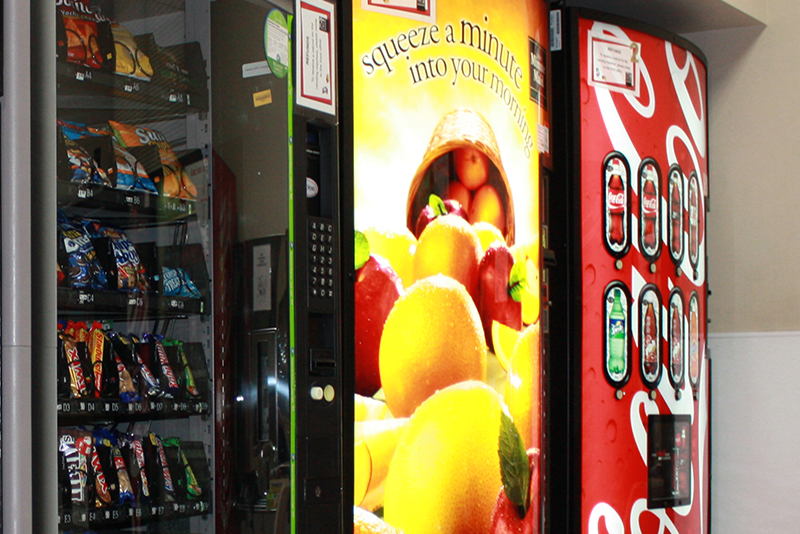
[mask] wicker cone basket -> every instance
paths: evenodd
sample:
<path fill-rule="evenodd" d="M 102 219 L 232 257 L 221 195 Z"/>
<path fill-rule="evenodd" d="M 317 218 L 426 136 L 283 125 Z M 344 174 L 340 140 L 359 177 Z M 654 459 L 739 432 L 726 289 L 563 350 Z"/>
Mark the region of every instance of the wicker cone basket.
<path fill-rule="evenodd" d="M 509 246 L 514 244 L 514 208 L 507 176 L 501 161 L 499 149 L 494 133 L 484 117 L 474 110 L 466 109 L 457 109 L 446 114 L 440 121 L 434 131 L 423 159 L 415 174 L 410 186 L 407 202 L 407 227 L 414 233 L 419 212 L 427 205 L 430 194 L 435 194 L 443 199 L 448 197 L 449 179 L 457 179 L 449 158 L 445 157 L 456 148 L 473 146 L 484 152 L 491 162 L 488 183 L 494 187 L 498 193 L 505 211 L 505 228 L 501 230 Z"/>

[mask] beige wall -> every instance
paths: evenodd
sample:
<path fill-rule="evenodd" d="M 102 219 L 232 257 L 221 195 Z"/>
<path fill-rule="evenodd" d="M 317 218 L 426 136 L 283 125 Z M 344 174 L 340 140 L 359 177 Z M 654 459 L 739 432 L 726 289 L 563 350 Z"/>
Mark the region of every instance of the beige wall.
<path fill-rule="evenodd" d="M 686 35 L 704 51 L 709 59 L 710 111 L 710 211 L 708 225 L 709 282 L 713 294 L 709 300 L 710 332 L 800 331 L 800 174 L 800 3 L 795 0 L 770 0 L 768 5 L 761 1 L 764 25 Z"/>

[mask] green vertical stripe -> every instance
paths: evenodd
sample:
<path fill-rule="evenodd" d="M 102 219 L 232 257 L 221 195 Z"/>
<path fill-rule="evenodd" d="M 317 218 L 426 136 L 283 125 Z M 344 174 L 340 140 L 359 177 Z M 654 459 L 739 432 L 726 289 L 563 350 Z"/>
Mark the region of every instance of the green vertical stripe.
<path fill-rule="evenodd" d="M 289 161 L 288 175 L 289 185 L 289 223 L 288 227 L 289 237 L 289 292 L 290 296 L 289 307 L 290 385 L 290 411 L 291 415 L 290 446 L 290 458 L 291 466 L 290 477 L 291 483 L 290 530 L 291 534 L 296 533 L 297 527 L 296 521 L 297 501 L 297 465 L 296 461 L 297 447 L 297 426 L 296 401 L 297 397 L 296 372 L 296 319 L 295 292 L 296 288 L 295 271 L 295 248 L 294 169 L 293 136 L 294 125 L 293 116 L 294 89 L 293 84 L 294 77 L 293 62 L 293 38 L 292 31 L 293 15 L 289 14 L 288 19 L 289 35 L 288 86 L 288 139 Z"/>

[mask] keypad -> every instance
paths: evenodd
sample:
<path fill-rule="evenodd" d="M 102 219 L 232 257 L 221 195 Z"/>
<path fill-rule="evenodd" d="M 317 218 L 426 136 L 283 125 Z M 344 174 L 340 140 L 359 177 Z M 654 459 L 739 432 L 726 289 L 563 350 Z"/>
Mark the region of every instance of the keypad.
<path fill-rule="evenodd" d="M 309 221 L 309 292 L 312 297 L 325 298 L 333 298 L 334 292 L 334 272 L 333 265 L 334 229 L 332 224 L 324 221 Z"/>

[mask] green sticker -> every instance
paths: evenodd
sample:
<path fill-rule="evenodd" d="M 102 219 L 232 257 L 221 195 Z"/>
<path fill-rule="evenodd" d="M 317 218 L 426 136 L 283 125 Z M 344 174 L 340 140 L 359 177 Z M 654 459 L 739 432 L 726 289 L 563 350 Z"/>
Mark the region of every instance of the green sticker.
<path fill-rule="evenodd" d="M 282 12 L 276 9 L 272 9 L 269 13 L 265 21 L 264 30 L 264 45 L 268 64 L 273 74 L 279 78 L 283 78 L 287 75 L 290 58 L 289 53 L 289 27 L 286 19 Z"/>

